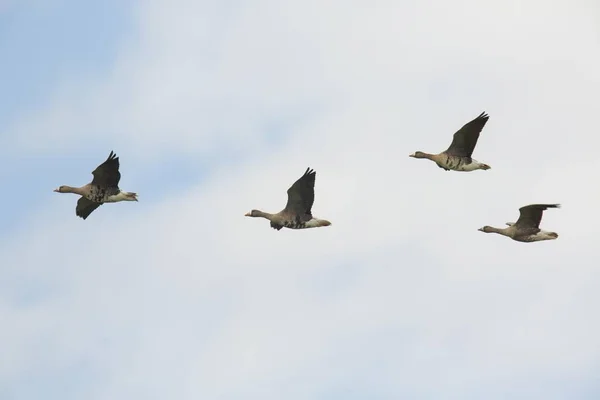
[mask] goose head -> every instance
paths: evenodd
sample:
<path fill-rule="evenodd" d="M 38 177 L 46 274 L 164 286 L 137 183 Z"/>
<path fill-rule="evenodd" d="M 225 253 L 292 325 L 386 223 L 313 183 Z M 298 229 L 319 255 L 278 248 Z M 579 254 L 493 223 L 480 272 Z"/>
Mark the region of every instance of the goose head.
<path fill-rule="evenodd" d="M 63 193 L 75 193 L 75 188 L 65 185 L 61 185 L 61 186 L 53 190 L 54 192 Z"/>
<path fill-rule="evenodd" d="M 427 157 L 426 153 L 419 151 L 417 151 L 412 154 L 409 155 L 409 157 L 416 158 L 427 158 Z"/>

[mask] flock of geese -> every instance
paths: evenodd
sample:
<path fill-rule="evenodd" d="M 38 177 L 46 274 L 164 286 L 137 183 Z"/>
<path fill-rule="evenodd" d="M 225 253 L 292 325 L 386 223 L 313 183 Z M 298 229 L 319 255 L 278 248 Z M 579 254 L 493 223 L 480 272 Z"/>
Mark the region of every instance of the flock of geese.
<path fill-rule="evenodd" d="M 123 191 L 118 186 L 121 176 L 119 170 L 119 158 L 111 151 L 109 157 L 92 172 L 93 181 L 81 187 L 61 186 L 53 191 L 60 193 L 72 193 L 81 196 L 76 205 L 76 215 L 85 220 L 94 210 L 103 204 L 125 201 L 139 201 L 136 193 Z M 309 167 L 302 176 L 287 190 L 288 200 L 284 210 L 273 214 L 254 209 L 244 215 L 250 217 L 260 217 L 269 220 L 272 228 L 279 230 L 284 227 L 292 229 L 303 229 L 328 226 L 332 224 L 329 221 L 313 217 L 312 212 L 316 172 Z M 481 132 L 490 117 L 484 112 L 464 126 L 453 135 L 453 139 L 447 150 L 437 154 L 431 154 L 418 151 L 409 156 L 414 158 L 431 160 L 439 167 L 447 171 L 456 171 L 471 172 L 477 170 L 490 170 L 490 166 L 476 160 L 471 157 Z M 507 228 L 500 228 L 485 226 L 478 230 L 487 233 L 498 233 L 520 242 L 532 242 L 556 239 L 559 235 L 554 232 L 543 231 L 539 227 L 544 210 L 551 208 L 559 208 L 560 204 L 532 204 L 519 208 L 520 216 L 515 223 L 506 223 Z"/>

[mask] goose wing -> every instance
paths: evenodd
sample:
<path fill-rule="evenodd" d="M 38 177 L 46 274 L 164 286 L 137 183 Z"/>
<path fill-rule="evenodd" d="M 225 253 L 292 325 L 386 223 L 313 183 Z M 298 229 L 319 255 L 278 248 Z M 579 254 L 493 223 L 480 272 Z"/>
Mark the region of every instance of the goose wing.
<path fill-rule="evenodd" d="M 77 202 L 76 211 L 76 215 L 80 217 L 85 220 L 95 209 L 99 207 L 102 203 L 93 202 L 82 196 Z"/>
<path fill-rule="evenodd" d="M 312 218 L 311 209 L 314 202 L 314 189 L 316 172 L 308 167 L 303 176 L 298 179 L 287 191 L 288 196 L 288 200 L 284 211 L 302 217 Z"/>
<path fill-rule="evenodd" d="M 478 117 L 467 123 L 453 135 L 453 140 L 446 153 L 451 155 L 463 157 L 471 157 L 478 140 L 480 133 L 490 117 L 483 111 Z"/>
<path fill-rule="evenodd" d="M 533 204 L 519 208 L 520 214 L 519 218 L 515 224 L 518 228 L 523 229 L 534 229 L 539 230 L 539 225 L 542 219 L 543 211 L 549 208 L 559 208 L 561 204 Z"/>
<path fill-rule="evenodd" d="M 119 159 L 112 150 L 106 161 L 99 165 L 92 173 L 94 177 L 91 184 L 103 187 L 118 187 L 119 182 L 121 177 L 119 170 Z"/>

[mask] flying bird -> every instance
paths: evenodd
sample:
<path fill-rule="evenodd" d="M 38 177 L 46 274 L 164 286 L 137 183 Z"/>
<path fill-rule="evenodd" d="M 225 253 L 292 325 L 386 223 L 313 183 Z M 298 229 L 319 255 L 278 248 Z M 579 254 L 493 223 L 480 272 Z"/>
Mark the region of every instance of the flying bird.
<path fill-rule="evenodd" d="M 99 165 L 92 173 L 94 178 L 92 182 L 80 187 L 73 187 L 64 185 L 54 190 L 54 192 L 63 193 L 73 193 L 81 196 L 77 203 L 76 210 L 76 215 L 85 220 L 94 210 L 104 203 L 108 203 L 124 201 L 138 201 L 137 194 L 130 192 L 122 191 L 118 186 L 121 176 L 119 169 L 119 159 L 112 150 L 106 161 Z"/>
<path fill-rule="evenodd" d="M 558 234 L 555 232 L 542 231 L 539 227 L 544 210 L 551 208 L 560 208 L 560 204 L 533 204 L 519 208 L 520 216 L 516 223 L 507 222 L 508 228 L 497 228 L 489 226 L 484 226 L 478 230 L 487 233 L 497 233 L 508 237 L 516 241 L 523 242 L 533 242 L 547 240 L 553 240 L 558 238 Z"/>
<path fill-rule="evenodd" d="M 468 172 L 480 169 L 487 170 L 492 168 L 488 165 L 477 161 L 471 157 L 478 140 L 480 133 L 490 117 L 484 111 L 478 117 L 467 123 L 453 135 L 453 139 L 451 144 L 448 149 L 441 153 L 437 154 L 431 154 L 420 151 L 413 153 L 409 157 L 432 160 L 441 168 L 447 171 L 451 170 Z"/>
<path fill-rule="evenodd" d="M 244 216 L 251 217 L 260 217 L 268 219 L 272 228 L 279 230 L 284 227 L 292 229 L 303 229 L 328 226 L 332 224 L 326 220 L 318 219 L 313 217 L 311 209 L 314 202 L 314 189 L 316 172 L 308 167 L 303 176 L 301 177 L 287 190 L 288 198 L 287 204 L 283 210 L 275 214 L 271 214 L 258 210 L 252 210 Z"/>

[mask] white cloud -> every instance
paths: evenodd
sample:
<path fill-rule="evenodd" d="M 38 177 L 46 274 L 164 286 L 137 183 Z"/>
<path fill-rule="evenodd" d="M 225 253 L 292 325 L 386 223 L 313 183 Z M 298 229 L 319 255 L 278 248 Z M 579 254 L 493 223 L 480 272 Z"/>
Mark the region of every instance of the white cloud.
<path fill-rule="evenodd" d="M 585 8 L 544 3 L 406 2 L 255 2 L 238 4 L 155 1 L 139 6 L 139 35 L 125 43 L 115 69 L 101 81 L 67 83 L 48 107 L 14 127 L 9 135 L 24 153 L 65 153 L 101 144 L 133 153 L 126 167 L 132 177 L 167 153 L 201 157 L 225 149 L 247 150 L 243 162 L 218 162 L 205 182 L 160 201 L 102 206 L 85 223 L 73 216 L 75 198 L 50 193 L 41 206 L 1 248 L 7 278 L 0 318 L 14 329 L 0 331 L 2 343 L 13 343 L 0 370 L 0 382 L 10 384 L 29 372 L 60 371 L 82 360 L 95 366 L 104 384 L 85 394 L 87 398 L 318 398 L 354 387 L 372 398 L 501 398 L 509 391 L 512 398 L 561 396 L 566 391 L 544 389 L 547 382 L 561 376 L 566 388 L 595 366 L 600 355 L 595 346 L 600 327 L 594 320 L 599 275 L 593 259 L 596 230 L 592 212 L 600 194 L 595 184 L 595 94 L 600 87 L 599 56 L 592 51 L 598 32 Z M 317 170 L 315 215 L 333 221 L 332 227 L 307 231 L 273 231 L 266 222 L 242 217 L 252 207 L 277 212 L 285 205 L 285 190 L 309 165 Z M 444 172 L 431 163 L 407 158 L 413 150 L 442 151 L 449 145 L 453 131 L 485 109 L 491 116 L 473 156 L 493 166 L 491 171 L 466 174 Z M 541 225 L 560 234 L 558 241 L 525 245 L 478 232 L 477 228 L 516 220 L 519 206 L 534 202 L 562 202 L 563 209 L 546 211 Z M 271 144 L 264 128 L 275 121 L 283 126 L 284 141 Z M 129 178 L 127 190 L 138 190 Z"/>

